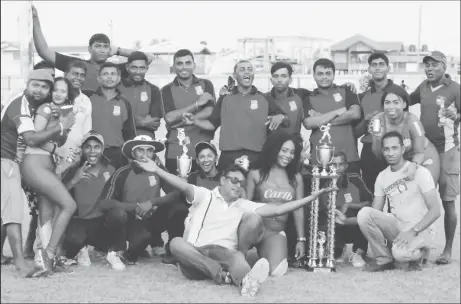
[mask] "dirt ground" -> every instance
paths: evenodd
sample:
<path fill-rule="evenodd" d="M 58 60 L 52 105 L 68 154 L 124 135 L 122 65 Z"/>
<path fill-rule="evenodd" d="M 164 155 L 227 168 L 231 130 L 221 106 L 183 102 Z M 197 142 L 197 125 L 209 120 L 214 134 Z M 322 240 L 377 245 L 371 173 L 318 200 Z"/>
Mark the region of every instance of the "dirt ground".
<path fill-rule="evenodd" d="M 1 303 L 31 303 L 35 302 L 50 303 L 72 302 L 77 303 L 100 302 L 219 302 L 229 303 L 236 302 L 271 302 L 275 303 L 286 302 L 347 302 L 351 303 L 372 302 L 411 302 L 460 303 L 460 231 L 458 226 L 454 248 L 452 265 L 440 266 L 431 263 L 421 272 L 406 272 L 404 268 L 390 272 L 370 274 L 353 268 L 350 264 L 338 267 L 337 273 L 322 274 L 290 269 L 288 274 L 282 277 L 269 279 L 254 299 L 241 298 L 236 287 L 227 286 L 217 286 L 208 281 L 190 281 L 184 278 L 176 267 L 163 265 L 158 257 L 142 260 L 139 265 L 129 267 L 123 272 L 113 271 L 103 259 L 93 259 L 93 265 L 89 268 L 74 266 L 74 274 L 55 274 L 51 277 L 38 279 L 26 279 L 19 277 L 15 272 L 13 266 L 1 266 Z M 431 254 L 432 262 L 440 254 L 444 242 L 442 222 L 440 218 L 437 222 L 437 247 Z M 5 254 L 10 255 L 9 247 L 6 243 Z M 457 203 L 459 215 L 459 198 Z"/>

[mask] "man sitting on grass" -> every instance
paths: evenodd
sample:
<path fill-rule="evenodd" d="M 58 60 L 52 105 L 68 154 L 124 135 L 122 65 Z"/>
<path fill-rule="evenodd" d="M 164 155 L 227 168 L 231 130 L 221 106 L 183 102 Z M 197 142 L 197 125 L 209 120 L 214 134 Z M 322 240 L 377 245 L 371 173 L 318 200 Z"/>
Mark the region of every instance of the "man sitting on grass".
<path fill-rule="evenodd" d="M 432 176 L 426 168 L 418 166 L 413 180 L 408 180 L 404 173 L 410 162 L 403 158 L 405 148 L 402 135 L 394 130 L 385 134 L 382 139 L 383 155 L 389 166 L 378 175 L 375 185 L 375 196 L 371 207 L 365 207 L 357 214 L 357 221 L 363 234 L 365 235 L 376 258 L 376 266 L 366 268 L 367 271 L 374 272 L 395 269 L 394 259 L 399 262 L 409 262 L 409 270 L 421 270 L 421 261 L 425 263 L 431 247 L 435 230 L 433 224 L 439 217 L 441 212 L 438 203 L 438 197 Z M 390 207 L 391 215 L 382 212 L 386 199 Z"/>
<path fill-rule="evenodd" d="M 249 249 L 259 242 L 262 238 L 264 233 L 264 227 L 261 217 L 272 217 L 287 213 L 304 206 L 322 193 L 331 189 L 322 189 L 303 199 L 279 204 L 272 204 L 256 203 L 241 198 L 241 187 L 245 181 L 245 171 L 240 166 L 233 164 L 223 171 L 219 186 L 212 190 L 191 185 L 180 178 L 160 169 L 154 161 L 146 160 L 145 162 L 133 161 L 146 171 L 155 173 L 163 180 L 182 192 L 191 206 L 186 220 L 184 238 L 176 237 L 171 241 L 170 248 L 172 256 L 178 261 L 181 271 L 187 278 L 196 280 L 211 279 L 218 284 L 228 283 L 240 287 L 241 294 L 245 296 L 254 296 L 260 288 L 261 284 L 266 280 L 269 274 L 269 262 L 264 258 L 259 259 L 251 269 L 245 257 Z"/>

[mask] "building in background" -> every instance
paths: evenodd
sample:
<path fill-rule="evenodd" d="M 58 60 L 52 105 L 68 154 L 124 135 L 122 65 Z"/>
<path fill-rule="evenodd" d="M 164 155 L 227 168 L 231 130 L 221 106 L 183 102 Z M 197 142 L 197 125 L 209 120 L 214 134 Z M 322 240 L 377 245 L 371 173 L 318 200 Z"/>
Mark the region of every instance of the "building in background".
<path fill-rule="evenodd" d="M 336 43 L 331 46 L 331 57 L 334 62 L 339 73 L 353 74 L 366 72 L 368 67 L 368 58 L 371 53 L 378 51 L 385 53 L 388 57 L 390 62 L 391 73 L 419 73 L 425 68 L 421 59 L 431 51 L 427 45 L 423 45 L 419 53 L 415 45 L 406 46 L 401 42 L 396 41 L 390 42 L 378 42 L 362 35 L 358 34 Z M 449 56 L 447 53 L 447 68 L 449 73 L 459 74 L 459 57 Z"/>

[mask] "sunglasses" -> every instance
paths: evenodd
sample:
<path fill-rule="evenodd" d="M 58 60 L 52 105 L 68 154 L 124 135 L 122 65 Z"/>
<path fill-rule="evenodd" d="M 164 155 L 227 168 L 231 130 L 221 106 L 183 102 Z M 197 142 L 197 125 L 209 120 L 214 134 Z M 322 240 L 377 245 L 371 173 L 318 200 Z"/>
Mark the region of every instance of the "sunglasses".
<path fill-rule="evenodd" d="M 238 178 L 234 177 L 225 176 L 225 178 L 227 178 L 231 183 L 235 185 L 239 184 L 240 187 L 245 181 L 246 180 L 239 180 Z"/>

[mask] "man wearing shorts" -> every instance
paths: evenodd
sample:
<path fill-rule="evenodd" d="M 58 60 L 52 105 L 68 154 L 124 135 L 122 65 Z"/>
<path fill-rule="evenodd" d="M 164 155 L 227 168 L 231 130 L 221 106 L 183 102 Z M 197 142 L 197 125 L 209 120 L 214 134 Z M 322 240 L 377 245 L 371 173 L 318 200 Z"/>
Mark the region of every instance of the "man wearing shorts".
<path fill-rule="evenodd" d="M 426 137 L 433 143 L 439 152 L 441 168 L 439 182 L 439 190 L 445 212 L 444 221 L 446 243 L 442 254 L 437 258 L 436 263 L 442 265 L 451 263 L 452 248 L 457 222 L 457 218 L 456 209 L 454 203 L 456 198 L 460 192 L 460 150 L 458 130 L 460 119 L 460 85 L 451 79 L 446 73 L 446 56 L 441 52 L 435 51 L 423 58 L 427 79 L 422 82 L 410 96 L 410 105 L 421 104 L 421 115 L 420 119 L 426 133 Z"/>

